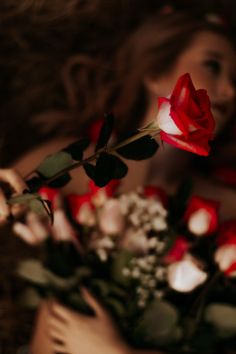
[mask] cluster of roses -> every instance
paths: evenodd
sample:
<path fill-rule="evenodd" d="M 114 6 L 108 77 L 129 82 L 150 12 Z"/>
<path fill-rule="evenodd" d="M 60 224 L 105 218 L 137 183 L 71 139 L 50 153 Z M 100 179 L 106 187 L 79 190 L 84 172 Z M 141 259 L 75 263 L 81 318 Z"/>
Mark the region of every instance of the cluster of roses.
<path fill-rule="evenodd" d="M 236 221 L 227 221 L 219 226 L 218 215 L 219 203 L 194 196 L 190 198 L 186 209 L 180 221 L 181 229 L 186 231 L 170 230 L 168 205 L 168 198 L 162 190 L 156 187 L 142 187 L 138 191 L 114 196 L 119 184 L 113 181 L 103 188 L 96 187 L 92 181 L 89 185 L 89 192 L 83 195 L 70 195 L 65 199 L 73 220 L 79 227 L 76 232 L 63 236 L 63 240 L 75 242 L 79 253 L 94 252 L 101 262 L 106 262 L 111 257 L 116 257 L 122 249 L 132 253 L 132 259 L 122 270 L 123 276 L 135 279 L 137 286 L 136 288 L 140 307 L 145 306 L 146 302 L 154 295 L 159 298 L 165 297 L 165 283 L 167 287 L 179 292 L 190 292 L 207 281 L 208 276 L 206 260 L 192 253 L 192 249 L 205 238 L 212 238 L 213 252 L 212 256 L 217 267 L 225 276 L 232 277 L 236 276 Z M 40 192 L 43 197 L 49 199 L 55 204 L 55 200 L 58 196 L 58 189 L 42 188 Z"/>

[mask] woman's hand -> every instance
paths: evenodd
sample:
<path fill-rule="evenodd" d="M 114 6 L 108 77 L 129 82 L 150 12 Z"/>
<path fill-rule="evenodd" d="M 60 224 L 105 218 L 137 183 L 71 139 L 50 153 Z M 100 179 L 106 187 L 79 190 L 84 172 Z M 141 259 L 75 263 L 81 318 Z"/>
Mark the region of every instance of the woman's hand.
<path fill-rule="evenodd" d="M 88 316 L 73 312 L 57 303 L 53 303 L 48 325 L 49 325 L 49 332 L 52 342 L 53 350 L 58 353 L 79 354 L 133 354 L 132 349 L 125 343 L 109 315 L 91 295 L 88 291 L 84 289 L 83 294 L 85 300 L 95 312 L 96 316 L 94 317 Z"/>
<path fill-rule="evenodd" d="M 2 223 L 6 222 L 10 215 L 15 215 L 22 211 L 22 207 L 21 209 L 18 205 L 11 206 L 7 204 L 7 199 L 10 195 L 6 195 L 6 186 L 7 188 L 7 194 L 13 195 L 17 194 L 21 194 L 26 188 L 27 190 L 27 186 L 24 180 L 17 170 L 13 169 L 0 169 L 0 223 Z"/>

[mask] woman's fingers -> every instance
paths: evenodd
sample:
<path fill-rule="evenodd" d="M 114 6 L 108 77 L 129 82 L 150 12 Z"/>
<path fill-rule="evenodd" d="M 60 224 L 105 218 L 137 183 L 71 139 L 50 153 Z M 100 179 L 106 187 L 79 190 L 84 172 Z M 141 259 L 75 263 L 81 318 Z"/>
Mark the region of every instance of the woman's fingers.
<path fill-rule="evenodd" d="M 22 239 L 22 240 L 30 245 L 37 245 L 38 243 L 38 239 L 34 234 L 30 228 L 26 225 L 22 223 L 18 222 L 16 222 L 15 224 L 14 222 L 13 229 L 14 233 Z"/>
<path fill-rule="evenodd" d="M 21 193 L 26 189 L 28 188 L 27 185 L 22 177 L 18 171 L 14 169 L 0 169 L 0 180 L 9 184 L 13 190 L 17 193 Z"/>
<path fill-rule="evenodd" d="M 6 198 L 1 188 L 0 190 L 0 221 L 5 221 L 10 213 L 10 208 L 8 204 L 7 203 Z"/>
<path fill-rule="evenodd" d="M 82 288 L 82 294 L 84 299 L 87 303 L 95 312 L 98 317 L 103 318 L 108 318 L 108 314 L 107 313 L 100 304 L 91 294 L 86 288 Z"/>
<path fill-rule="evenodd" d="M 10 187 L 8 192 L 13 193 L 11 194 L 18 193 L 22 193 L 26 188 L 27 190 L 27 186 L 25 182 L 21 176 L 16 170 L 12 169 L 0 169 L 0 187 L 1 187 L 1 181 L 2 183 L 3 188 L 1 188 L 0 189 L 0 221 L 5 221 L 12 211 L 14 214 L 19 213 L 20 209 L 15 206 L 11 207 L 7 204 L 7 197 L 4 190 L 5 185 Z"/>
<path fill-rule="evenodd" d="M 62 320 L 63 321 L 68 323 L 69 321 L 70 323 L 71 316 L 70 311 L 65 308 L 59 304 L 57 303 L 53 303 L 51 308 L 52 316 L 52 317 L 55 316 Z"/>
<path fill-rule="evenodd" d="M 60 354 L 71 354 L 73 353 L 69 353 L 67 349 L 66 350 L 66 345 L 63 343 L 61 343 L 53 342 L 52 345 L 53 352 L 58 354 L 62 353 Z"/>
<path fill-rule="evenodd" d="M 49 234 L 49 229 L 45 221 L 36 214 L 32 212 L 29 212 L 26 217 L 26 221 L 28 226 L 32 231 L 39 243 L 40 242 L 41 242 L 47 238 Z"/>
<path fill-rule="evenodd" d="M 58 241 L 71 241 L 74 237 L 75 239 L 75 231 L 68 219 L 63 209 L 56 209 L 54 212 L 54 220 L 51 231 L 52 233 L 53 238 Z"/>

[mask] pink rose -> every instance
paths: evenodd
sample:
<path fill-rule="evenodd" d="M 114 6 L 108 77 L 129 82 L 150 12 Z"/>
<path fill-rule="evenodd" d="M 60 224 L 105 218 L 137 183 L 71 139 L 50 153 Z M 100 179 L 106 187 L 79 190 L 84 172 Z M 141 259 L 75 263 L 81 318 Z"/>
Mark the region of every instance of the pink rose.
<path fill-rule="evenodd" d="M 209 153 L 209 147 L 208 142 L 212 139 L 215 126 L 214 119 L 210 109 L 210 102 L 206 91 L 202 89 L 198 90 L 195 90 L 189 74 L 187 73 L 179 78 L 170 98 L 164 98 L 162 97 L 158 99 L 158 105 L 159 111 L 156 119 L 159 127 L 161 130 L 160 135 L 162 140 L 181 149 L 183 149 L 197 154 L 207 156 Z"/>
<path fill-rule="evenodd" d="M 215 201 L 210 200 L 195 196 L 193 196 L 190 200 L 187 207 L 184 217 L 184 219 L 187 224 L 188 228 L 190 232 L 197 236 L 207 236 L 213 234 L 217 230 L 218 224 L 218 213 L 219 203 Z"/>

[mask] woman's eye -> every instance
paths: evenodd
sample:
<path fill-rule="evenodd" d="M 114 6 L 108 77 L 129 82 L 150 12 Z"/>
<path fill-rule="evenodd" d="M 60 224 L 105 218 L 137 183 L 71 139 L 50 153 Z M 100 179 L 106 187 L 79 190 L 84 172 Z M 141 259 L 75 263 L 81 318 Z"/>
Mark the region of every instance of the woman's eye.
<path fill-rule="evenodd" d="M 204 66 L 213 74 L 216 75 L 220 74 L 221 70 L 221 66 L 220 62 L 214 59 L 209 59 L 204 62 Z"/>

